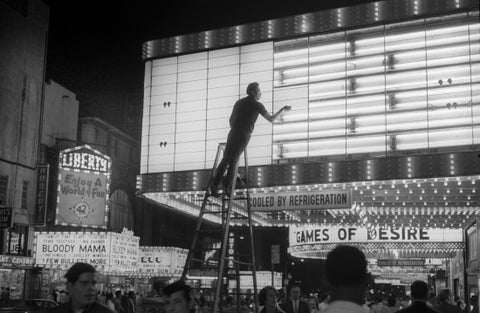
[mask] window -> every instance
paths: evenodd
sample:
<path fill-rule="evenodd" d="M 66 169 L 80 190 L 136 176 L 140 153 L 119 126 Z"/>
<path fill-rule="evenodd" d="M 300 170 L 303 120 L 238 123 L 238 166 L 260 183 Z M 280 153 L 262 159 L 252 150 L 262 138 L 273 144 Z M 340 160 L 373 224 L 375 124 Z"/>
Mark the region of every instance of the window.
<path fill-rule="evenodd" d="M 14 227 L 8 231 L 7 242 L 7 253 L 14 255 L 27 255 L 26 250 L 27 252 L 27 247 L 28 225 L 14 224 Z"/>
<path fill-rule="evenodd" d="M 101 143 L 100 142 L 100 133 L 98 129 L 96 127 L 94 130 L 94 142 L 97 144 Z"/>
<path fill-rule="evenodd" d="M 7 201 L 8 180 L 8 176 L 0 175 L 0 205 L 6 205 Z"/>
<path fill-rule="evenodd" d="M 27 206 L 27 202 L 28 190 L 29 182 L 27 181 L 23 181 L 22 191 L 22 195 L 21 208 L 24 209 L 28 209 Z"/>
<path fill-rule="evenodd" d="M 134 221 L 133 210 L 129 197 L 123 190 L 115 190 L 112 194 L 110 198 L 110 206 L 109 221 L 110 229 L 114 231 L 120 231 L 124 228 L 128 229 L 133 230 L 134 225 Z"/>
<path fill-rule="evenodd" d="M 114 155 L 117 156 L 118 156 L 118 140 L 116 139 L 114 139 Z"/>

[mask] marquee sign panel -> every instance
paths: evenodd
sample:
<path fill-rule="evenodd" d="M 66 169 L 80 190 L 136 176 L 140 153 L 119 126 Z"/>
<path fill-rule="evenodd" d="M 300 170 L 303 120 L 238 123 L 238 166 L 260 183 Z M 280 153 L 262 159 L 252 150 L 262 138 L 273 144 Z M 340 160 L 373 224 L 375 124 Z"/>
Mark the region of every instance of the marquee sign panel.
<path fill-rule="evenodd" d="M 64 150 L 60 152 L 57 201 L 56 224 L 65 225 L 106 228 L 108 212 L 111 160 L 109 156 L 103 154 L 87 145 Z"/>

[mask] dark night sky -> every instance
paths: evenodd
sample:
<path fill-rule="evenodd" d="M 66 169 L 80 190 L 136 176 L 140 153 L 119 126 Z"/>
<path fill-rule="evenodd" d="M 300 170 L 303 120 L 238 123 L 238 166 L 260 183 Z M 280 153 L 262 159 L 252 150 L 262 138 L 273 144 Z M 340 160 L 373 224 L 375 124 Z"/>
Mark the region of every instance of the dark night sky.
<path fill-rule="evenodd" d="M 372 0 L 247 0 L 240 1 L 226 0 L 158 0 L 154 1 L 136 0 L 43 0 L 50 8 L 50 19 L 47 58 L 47 79 L 52 79 L 76 94 L 80 104 L 80 116 L 97 116 L 121 128 L 123 123 L 121 115 L 125 115 L 121 108 L 112 113 L 112 105 L 98 95 L 124 95 L 130 93 L 142 94 L 143 90 L 143 64 L 141 60 L 142 44 L 147 41 L 177 35 L 243 24 L 252 22 L 346 6 L 362 2 L 371 2 Z M 115 99 L 110 103 L 119 103 Z"/>
<path fill-rule="evenodd" d="M 159 0 L 155 1 L 105 0 L 75 0 L 71 1 L 53 0 L 43 0 L 50 8 L 49 38 L 47 60 L 47 78 L 51 78 L 76 93 L 81 100 L 83 94 L 105 94 L 131 92 L 141 92 L 143 87 L 143 65 L 141 61 L 141 48 L 144 41 L 205 30 L 237 25 L 257 21 L 315 11 L 333 7 L 341 7 L 349 4 L 369 1 L 333 0 L 246 0 L 242 1 L 224 0 Z"/>

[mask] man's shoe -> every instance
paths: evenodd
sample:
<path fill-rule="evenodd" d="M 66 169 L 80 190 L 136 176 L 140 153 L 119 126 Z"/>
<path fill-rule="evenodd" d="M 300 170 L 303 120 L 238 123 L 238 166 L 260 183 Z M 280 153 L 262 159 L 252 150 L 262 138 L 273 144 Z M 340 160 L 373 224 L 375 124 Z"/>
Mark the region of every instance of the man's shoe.
<path fill-rule="evenodd" d="M 218 188 L 219 187 L 212 184 L 210 187 L 210 194 L 215 197 L 219 197 Z"/>
<path fill-rule="evenodd" d="M 232 186 L 224 186 L 224 192 L 225 196 L 230 197 L 231 187 Z"/>
<path fill-rule="evenodd" d="M 247 186 L 243 178 L 238 177 L 236 183 L 236 189 L 246 189 Z"/>

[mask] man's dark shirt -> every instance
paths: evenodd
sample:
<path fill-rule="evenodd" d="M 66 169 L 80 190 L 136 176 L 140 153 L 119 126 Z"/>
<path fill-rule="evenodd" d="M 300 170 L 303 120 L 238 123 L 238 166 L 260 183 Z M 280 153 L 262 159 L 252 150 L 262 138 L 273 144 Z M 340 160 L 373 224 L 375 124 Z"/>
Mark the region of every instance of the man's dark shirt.
<path fill-rule="evenodd" d="M 396 313 L 439 313 L 439 312 L 427 306 L 426 302 L 420 301 L 414 301 L 411 305 L 403 309 L 397 311 Z"/>
<path fill-rule="evenodd" d="M 107 307 L 97 302 L 93 302 L 88 308 L 83 311 L 83 313 L 115 313 Z M 59 305 L 61 306 L 56 307 L 49 311 L 49 313 L 73 313 L 73 312 L 70 301 L 66 303 Z"/>
<path fill-rule="evenodd" d="M 456 305 L 451 304 L 447 302 L 443 302 L 443 303 L 437 305 L 432 308 L 434 309 L 441 313 L 461 313 L 462 311 L 460 307 Z"/>
<path fill-rule="evenodd" d="M 232 130 L 240 130 L 245 131 L 249 133 L 253 133 L 254 126 L 259 114 L 263 115 L 267 113 L 267 112 L 263 104 L 255 100 L 253 96 L 248 96 L 237 101 L 234 106 L 229 122 Z"/>
<path fill-rule="evenodd" d="M 290 299 L 290 300 L 283 302 L 280 306 L 281 309 L 286 313 L 294 313 L 293 300 Z M 303 301 L 299 300 L 298 299 L 298 304 L 297 313 L 308 313 L 311 311 L 310 310 L 307 303 Z"/>

